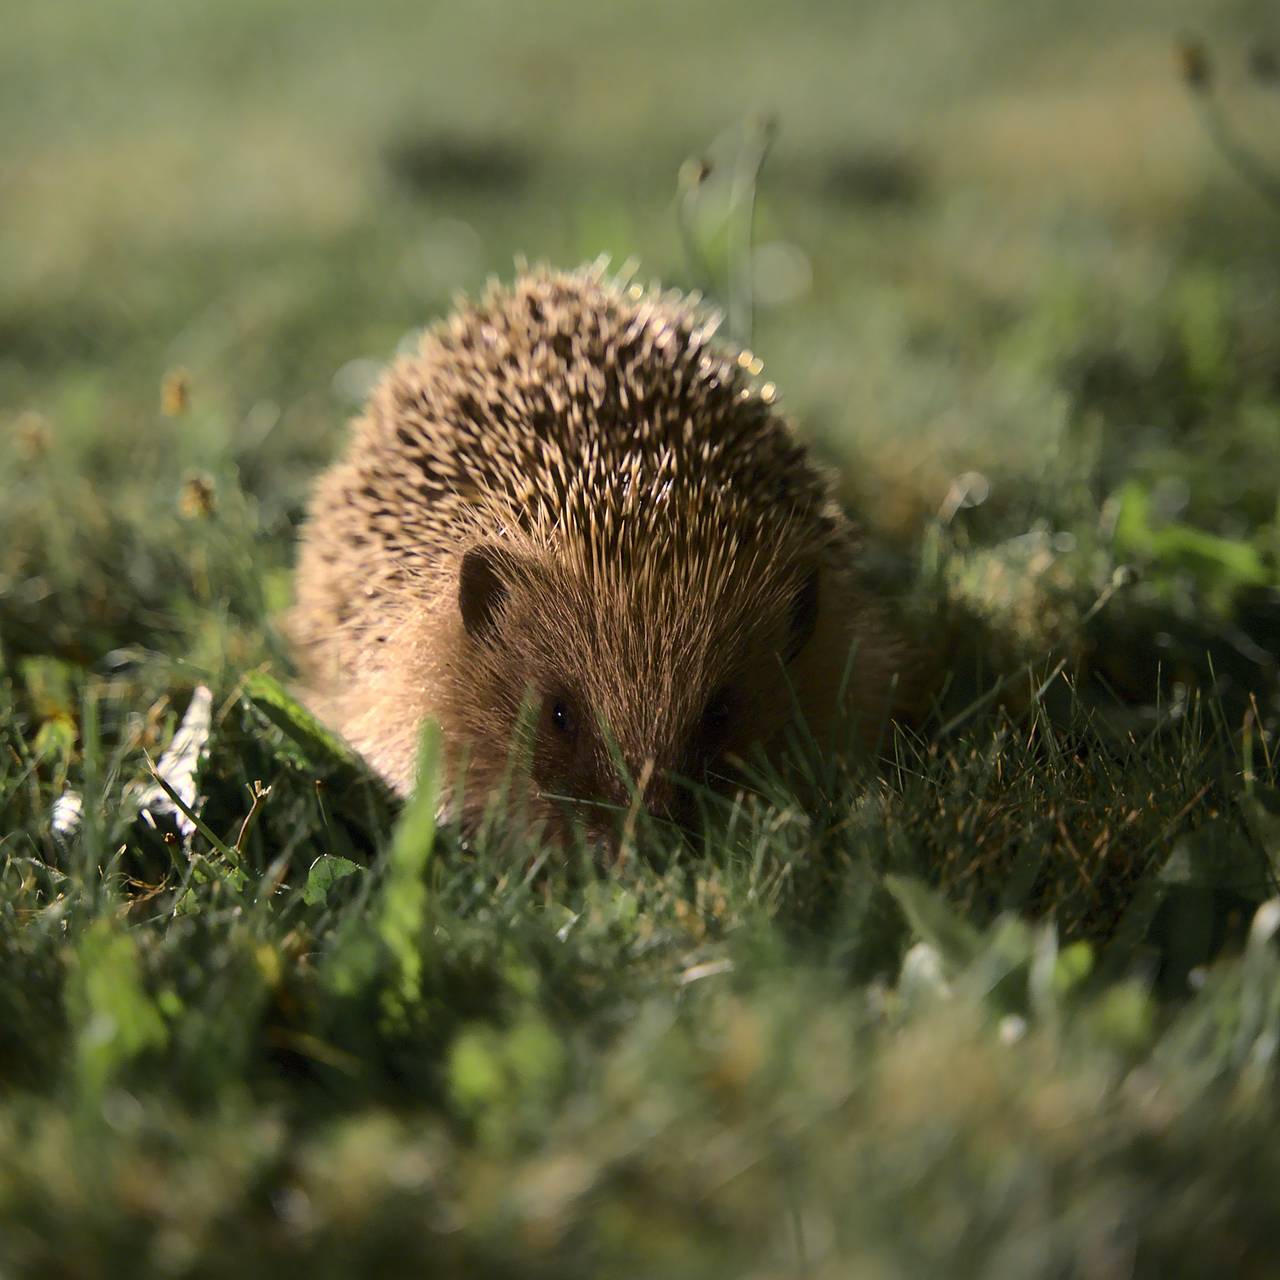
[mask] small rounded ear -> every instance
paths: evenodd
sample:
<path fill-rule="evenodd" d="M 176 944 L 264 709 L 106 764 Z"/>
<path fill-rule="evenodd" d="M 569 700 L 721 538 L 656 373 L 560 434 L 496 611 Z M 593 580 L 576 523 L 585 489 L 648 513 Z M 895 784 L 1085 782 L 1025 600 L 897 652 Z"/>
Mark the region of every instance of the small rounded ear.
<path fill-rule="evenodd" d="M 811 637 L 816 627 L 819 602 L 819 571 L 815 568 L 808 573 L 793 599 L 789 633 L 783 661 L 789 663 L 799 654 Z"/>
<path fill-rule="evenodd" d="M 465 629 L 470 636 L 480 641 L 490 641 L 495 634 L 498 615 L 506 601 L 514 578 L 515 561 L 509 554 L 490 544 L 482 544 L 468 550 L 463 556 L 459 573 L 458 596 L 459 607 Z"/>

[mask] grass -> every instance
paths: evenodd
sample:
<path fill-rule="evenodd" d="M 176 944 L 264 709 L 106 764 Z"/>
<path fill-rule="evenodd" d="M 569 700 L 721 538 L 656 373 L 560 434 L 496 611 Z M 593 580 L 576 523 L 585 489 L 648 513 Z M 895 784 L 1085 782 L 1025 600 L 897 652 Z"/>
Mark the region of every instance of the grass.
<path fill-rule="evenodd" d="M 815 5 L 805 22 L 768 5 L 513 10 L 229 2 L 201 14 L 136 0 L 105 11 L 5 5 L 0 65 L 0 749 L 0 1274 L 423 1273 L 533 1276 L 1268 1275 L 1275 1269 L 1280 817 L 1280 417 L 1278 217 L 1201 128 L 1171 55 L 1179 30 L 1203 35 L 1230 133 L 1269 164 L 1279 99 L 1246 54 L 1271 34 L 1264 5 L 1077 5 L 1069 23 L 1042 9 Z M 307 491 L 377 367 L 413 331 L 521 253 L 570 265 L 605 251 L 743 311 L 740 235 L 722 222 L 745 137 L 765 109 L 779 122 L 755 198 L 752 343 L 868 529 L 868 568 L 937 654 L 946 679 L 929 723 L 887 737 L 879 761 L 841 767 L 804 754 L 684 845 L 645 830 L 619 866 L 553 858 L 496 826 L 469 843 L 432 821 L 430 749 L 421 802 L 403 809 L 280 692 L 289 668 L 271 621 L 288 602 L 293 537 Z M 214 694 L 190 837 L 138 807 L 197 687 Z M 69 787 L 83 797 L 77 834 L 55 837 L 52 814 Z M 679 197 L 676 174 L 691 154 L 710 159 L 705 181 Z"/>

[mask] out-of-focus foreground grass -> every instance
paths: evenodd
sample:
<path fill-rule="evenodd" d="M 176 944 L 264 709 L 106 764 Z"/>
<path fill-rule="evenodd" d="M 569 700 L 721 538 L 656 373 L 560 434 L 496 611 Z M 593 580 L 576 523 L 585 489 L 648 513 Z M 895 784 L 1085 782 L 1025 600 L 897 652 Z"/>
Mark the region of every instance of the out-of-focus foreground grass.
<path fill-rule="evenodd" d="M 1200 125 L 1208 104 L 1257 163 L 1280 167 L 1275 15 L 1266 4 L 730 5 L 157 3 L 0 5 L 0 1273 L 7 1274 L 394 1273 L 542 1276 L 1271 1274 L 1280 1169 L 1277 1110 L 1280 637 L 1280 215 Z M 499 830 L 470 846 L 395 808 L 356 764 L 305 729 L 257 672 L 288 673 L 270 619 L 288 601 L 292 538 L 309 487 L 383 360 L 518 254 L 569 266 L 604 253 L 723 304 L 749 267 L 755 295 L 752 343 L 868 529 L 869 566 L 948 671 L 931 723 L 887 742 L 878 769 L 804 761 L 806 807 L 776 777 L 681 850 L 647 834 L 623 866 L 557 865 Z M 194 836 L 165 839 L 137 820 L 139 790 L 198 684 L 215 693 Z M 759 186 L 750 262 L 722 219 L 764 112 L 779 125 Z M 1191 93 L 1171 57 L 1181 30 L 1208 40 L 1210 77 Z M 69 788 L 84 798 L 78 834 L 55 839 L 54 806 Z"/>

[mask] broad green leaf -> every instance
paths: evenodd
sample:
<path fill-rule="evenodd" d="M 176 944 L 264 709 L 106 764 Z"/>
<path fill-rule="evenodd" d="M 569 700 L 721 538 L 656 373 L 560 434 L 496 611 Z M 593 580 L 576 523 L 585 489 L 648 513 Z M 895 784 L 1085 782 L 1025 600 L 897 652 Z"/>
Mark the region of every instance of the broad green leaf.
<path fill-rule="evenodd" d="M 301 752 L 302 762 L 310 765 L 339 764 L 352 768 L 359 767 L 359 761 L 351 750 L 272 676 L 264 672 L 252 672 L 243 681 L 243 695 L 248 702 L 282 730 L 291 743 Z"/>
<path fill-rule="evenodd" d="M 1114 536 L 1117 549 L 1123 554 L 1134 554 L 1153 561 L 1162 568 L 1189 573 L 1210 585 L 1230 588 L 1269 585 L 1276 576 L 1256 547 L 1247 542 L 1225 538 L 1183 523 L 1153 524 L 1150 495 L 1140 482 L 1131 481 L 1121 489 Z"/>
<path fill-rule="evenodd" d="M 324 903 L 333 884 L 357 873 L 365 872 L 367 868 L 347 858 L 328 854 L 322 855 L 313 862 L 309 870 L 303 893 L 303 900 L 309 905 L 318 905 Z"/>

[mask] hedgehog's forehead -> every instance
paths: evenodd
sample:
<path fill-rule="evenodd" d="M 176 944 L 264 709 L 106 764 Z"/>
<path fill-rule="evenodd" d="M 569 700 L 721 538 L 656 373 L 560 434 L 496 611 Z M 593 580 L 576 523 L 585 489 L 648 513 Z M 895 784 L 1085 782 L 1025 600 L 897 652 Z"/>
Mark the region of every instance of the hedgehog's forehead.
<path fill-rule="evenodd" d="M 618 572 L 605 579 L 582 580 L 572 569 L 564 575 L 558 595 L 539 595 L 535 642 L 540 654 L 528 674 L 543 697 L 558 696 L 561 689 L 577 702 L 583 715 L 599 719 L 634 769 L 648 756 L 662 757 L 686 739 L 712 700 L 734 696 L 773 669 L 776 652 L 785 642 L 789 614 L 785 594 L 772 585 L 733 574 L 682 582 L 668 572 L 656 578 Z"/>
<path fill-rule="evenodd" d="M 628 670 L 648 680 L 665 681 L 678 669 L 692 679 L 711 679 L 749 652 L 759 634 L 773 632 L 788 619 L 801 569 L 782 545 L 726 539 L 708 545 L 672 537 L 662 543 L 624 538 L 605 548 L 569 541 L 543 560 L 537 599 L 550 654 L 592 668 L 602 661 L 606 670 Z"/>
<path fill-rule="evenodd" d="M 514 542 L 526 544 L 529 562 L 538 565 L 548 595 L 578 604 L 591 601 L 597 611 L 653 616 L 671 629 L 686 626 L 702 634 L 716 629 L 712 623 L 737 609 L 766 613 L 775 602 L 793 593 L 830 533 L 819 516 L 765 502 L 750 504 L 706 488 L 696 493 L 650 491 L 642 495 L 608 494 L 609 499 L 586 508 L 569 507 L 514 534 Z"/>

